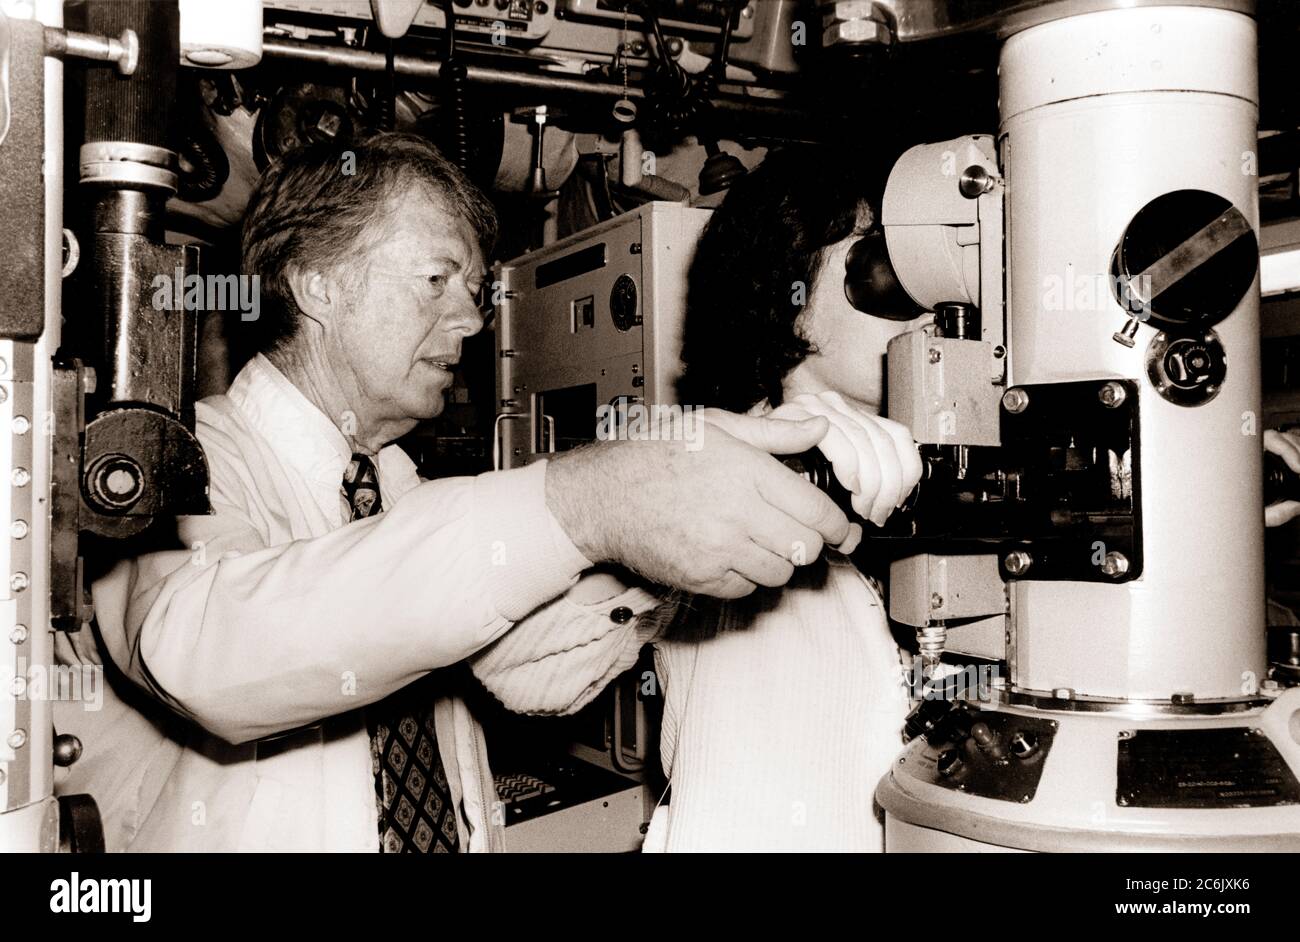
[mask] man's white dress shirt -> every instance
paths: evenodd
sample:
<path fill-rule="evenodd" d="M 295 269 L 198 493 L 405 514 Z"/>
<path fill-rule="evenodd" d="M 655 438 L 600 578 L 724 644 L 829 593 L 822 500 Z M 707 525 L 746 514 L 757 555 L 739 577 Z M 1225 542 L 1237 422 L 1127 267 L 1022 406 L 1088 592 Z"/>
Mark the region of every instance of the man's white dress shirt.
<path fill-rule="evenodd" d="M 467 478 L 421 482 L 410 459 L 395 444 L 380 450 L 376 463 L 385 512 L 352 524 L 339 487 L 351 453 L 342 432 L 268 361 L 258 355 L 240 372 L 228 392 L 197 404 L 197 434 L 209 462 L 211 515 L 178 518 L 178 548 L 123 561 L 93 586 L 99 642 L 85 629 L 65 657 L 110 662 L 120 671 L 99 712 L 71 702 L 57 705 L 56 728 L 80 736 L 86 752 L 58 791 L 92 793 L 105 819 L 109 850 L 264 851 L 376 851 L 377 812 L 364 708 L 434 669 L 467 659 L 487 687 L 514 707 L 559 714 L 579 708 L 633 661 L 656 629 L 651 618 L 625 618 L 624 606 L 639 616 L 659 605 L 652 594 L 581 573 L 590 566 L 547 510 L 544 492 L 545 463 Z M 503 835 L 481 730 L 462 701 L 449 696 L 436 704 L 437 737 L 467 851 L 501 849 Z"/>

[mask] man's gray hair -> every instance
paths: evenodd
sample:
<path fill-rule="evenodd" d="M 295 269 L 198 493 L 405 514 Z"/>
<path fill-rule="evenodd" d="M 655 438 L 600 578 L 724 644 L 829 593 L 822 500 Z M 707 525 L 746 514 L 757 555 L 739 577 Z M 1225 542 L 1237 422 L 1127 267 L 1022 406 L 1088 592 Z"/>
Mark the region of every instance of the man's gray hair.
<path fill-rule="evenodd" d="M 291 272 L 308 265 L 323 270 L 337 269 L 353 260 L 395 195 L 424 187 L 472 226 L 486 259 L 495 241 L 498 226 L 493 206 L 462 172 L 422 136 L 399 132 L 381 132 L 357 140 L 323 143 L 295 149 L 271 165 L 262 176 L 249 201 L 242 230 L 242 268 L 245 275 L 258 275 L 262 293 L 260 318 L 249 325 L 258 333 L 253 348 L 266 353 L 293 338 L 302 317 L 291 290 Z"/>

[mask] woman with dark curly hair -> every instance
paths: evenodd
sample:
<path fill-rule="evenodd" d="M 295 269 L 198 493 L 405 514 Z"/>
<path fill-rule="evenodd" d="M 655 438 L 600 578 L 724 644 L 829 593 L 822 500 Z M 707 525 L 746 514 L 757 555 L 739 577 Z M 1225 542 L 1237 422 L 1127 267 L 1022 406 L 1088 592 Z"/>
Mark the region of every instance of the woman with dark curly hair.
<path fill-rule="evenodd" d="M 883 834 L 872 804 L 875 786 L 901 748 L 901 728 L 909 705 L 903 679 L 906 659 L 891 636 L 881 595 L 846 557 L 828 548 L 822 563 L 801 568 L 786 587 L 719 604 L 697 599 L 684 617 L 690 629 L 656 645 L 656 666 L 666 696 L 660 757 L 671 784 L 671 802 L 657 811 L 646 842 L 646 850 L 881 850 Z M 692 271 L 684 333 L 681 402 L 796 418 L 826 415 L 831 429 L 821 446 L 862 517 L 880 525 L 912 489 L 922 470 L 909 431 L 882 418 L 885 346 L 919 312 L 896 293 L 869 287 L 889 284 L 888 262 L 869 236 L 874 223 L 865 176 L 853 162 L 833 163 L 796 152 L 776 152 L 730 190 L 699 243 Z"/>

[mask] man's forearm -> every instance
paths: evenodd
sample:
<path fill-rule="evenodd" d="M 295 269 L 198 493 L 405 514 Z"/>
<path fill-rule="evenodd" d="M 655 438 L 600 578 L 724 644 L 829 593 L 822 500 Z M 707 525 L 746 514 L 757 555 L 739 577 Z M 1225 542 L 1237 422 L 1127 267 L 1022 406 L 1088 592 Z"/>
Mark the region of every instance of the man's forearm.
<path fill-rule="evenodd" d="M 143 686 L 214 733 L 232 741 L 244 741 L 304 725 L 381 698 L 432 669 L 462 660 L 500 636 L 513 622 L 569 587 L 587 562 L 574 548 L 554 542 L 547 533 L 556 526 L 543 507 L 541 467 L 502 477 L 431 482 L 410 492 L 383 514 L 318 537 L 265 547 L 248 527 L 230 527 L 238 512 L 219 504 L 217 515 L 182 520 L 184 543 L 205 547 L 202 566 L 187 552 L 156 554 L 138 560 L 135 582 L 115 605 L 112 585 L 96 586 L 103 633 L 113 658 Z M 502 499 L 516 485 L 521 502 Z"/>

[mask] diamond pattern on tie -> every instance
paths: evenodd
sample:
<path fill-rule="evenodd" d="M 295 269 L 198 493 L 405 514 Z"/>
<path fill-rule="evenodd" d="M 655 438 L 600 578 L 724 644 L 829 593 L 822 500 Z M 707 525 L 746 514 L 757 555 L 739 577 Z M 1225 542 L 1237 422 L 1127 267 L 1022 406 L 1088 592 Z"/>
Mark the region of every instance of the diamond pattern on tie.
<path fill-rule="evenodd" d="M 439 755 L 433 712 L 433 694 L 429 684 L 419 681 L 366 709 L 367 724 L 371 734 L 371 755 L 378 809 L 380 851 L 388 853 L 456 853 L 458 846 L 456 820 L 446 777 Z M 383 512 L 378 482 L 372 459 L 360 453 L 354 455 L 345 472 L 341 489 L 352 510 L 352 520 L 360 520 Z"/>

